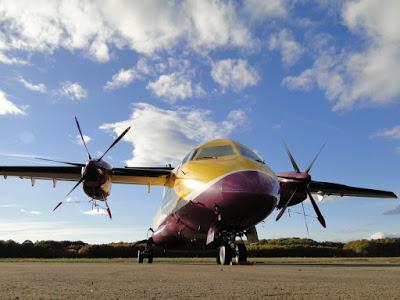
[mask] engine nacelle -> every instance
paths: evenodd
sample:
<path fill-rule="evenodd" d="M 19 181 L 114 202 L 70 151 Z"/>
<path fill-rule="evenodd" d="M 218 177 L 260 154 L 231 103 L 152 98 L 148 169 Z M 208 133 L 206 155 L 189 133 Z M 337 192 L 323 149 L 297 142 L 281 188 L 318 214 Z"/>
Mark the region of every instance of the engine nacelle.
<path fill-rule="evenodd" d="M 111 172 L 112 168 L 110 164 L 102 160 L 89 160 L 86 165 L 86 166 L 82 168 L 82 175 L 84 178 L 83 185 L 83 189 L 87 196 L 93 199 L 98 200 L 104 200 L 110 195 L 112 182 L 111 179 Z"/>

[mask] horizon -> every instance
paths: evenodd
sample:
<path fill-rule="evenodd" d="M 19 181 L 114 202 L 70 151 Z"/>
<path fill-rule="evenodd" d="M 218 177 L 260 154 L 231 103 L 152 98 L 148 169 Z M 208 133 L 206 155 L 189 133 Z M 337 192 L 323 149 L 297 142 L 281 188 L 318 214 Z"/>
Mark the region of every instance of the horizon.
<path fill-rule="evenodd" d="M 52 165 L 32 158 L 43 157 L 80 163 L 86 160 L 85 150 L 78 137 L 74 116 L 78 118 L 92 156 L 101 155 L 123 129 L 131 125 L 132 129 L 104 159 L 116 167 L 177 165 L 192 147 L 211 139 L 229 137 L 251 148 L 265 160 L 274 172 L 292 171 L 282 143 L 284 139 L 303 171 L 323 144 L 328 142 L 311 171 L 312 179 L 392 191 L 399 196 L 400 122 L 400 88 L 398 84 L 400 47 L 399 19 L 391 12 L 400 10 L 399 1 L 388 1 L 384 7 L 377 1 L 344 2 L 340 1 L 318 1 L 314 3 L 287 0 L 261 1 L 185 1 L 177 3 L 158 1 L 144 4 L 121 0 L 112 4 L 83 1 L 81 6 L 60 1 L 34 3 L 29 1 L 0 2 L 0 165 Z M 8 178 L 0 181 L 0 240 L 82 240 L 100 243 L 121 240 L 144 240 L 161 200 L 162 188 L 154 187 L 149 195 L 146 186 L 113 185 L 109 199 L 114 219 L 109 220 L 104 210 L 92 211 L 82 188 L 75 190 L 64 206 L 52 211 L 74 184 L 60 181 L 54 190 L 51 181 L 37 181 L 32 189 L 30 180 Z M 400 237 L 400 200 L 329 197 L 318 204 L 327 221 L 327 230 L 320 226 L 308 201 L 304 201 L 311 238 L 315 240 L 347 241 L 380 236 Z M 300 207 L 296 206 L 275 223 L 276 211 L 256 227 L 260 240 L 288 236 L 308 237 Z"/>

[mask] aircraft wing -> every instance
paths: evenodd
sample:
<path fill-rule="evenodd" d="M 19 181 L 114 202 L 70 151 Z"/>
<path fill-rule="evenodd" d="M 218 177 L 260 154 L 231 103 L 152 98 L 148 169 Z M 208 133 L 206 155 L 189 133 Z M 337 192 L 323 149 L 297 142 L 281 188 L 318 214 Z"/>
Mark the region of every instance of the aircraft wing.
<path fill-rule="evenodd" d="M 9 176 L 14 177 L 18 177 L 22 179 L 38 179 L 51 180 L 58 181 L 56 180 L 71 181 L 78 181 L 81 177 L 81 167 L 75 166 L 0 166 L 0 175 L 6 178 Z"/>
<path fill-rule="evenodd" d="M 112 168 L 112 183 L 129 184 L 159 185 L 160 186 L 166 185 L 172 173 L 173 168 L 169 167 L 162 168 L 140 167 L 127 167 L 123 168 Z"/>
<path fill-rule="evenodd" d="M 22 179 L 31 179 L 32 181 L 37 179 L 42 180 L 65 181 L 79 181 L 81 178 L 81 172 L 82 168 L 79 166 L 0 166 L 0 176 L 4 176 L 4 178 L 11 177 L 18 177 Z M 113 183 L 128 184 L 160 185 L 166 185 L 167 182 L 172 169 L 171 167 L 161 168 L 131 168 L 128 167 L 124 168 L 113 168 L 110 175 Z"/>
<path fill-rule="evenodd" d="M 384 198 L 398 198 L 393 192 L 387 191 L 379 190 L 364 188 L 354 187 L 341 184 L 325 182 L 315 181 L 311 181 L 308 186 L 308 190 L 312 193 L 316 193 L 322 196 L 328 196 L 332 195 L 337 196 L 346 196 L 361 197 Z"/>

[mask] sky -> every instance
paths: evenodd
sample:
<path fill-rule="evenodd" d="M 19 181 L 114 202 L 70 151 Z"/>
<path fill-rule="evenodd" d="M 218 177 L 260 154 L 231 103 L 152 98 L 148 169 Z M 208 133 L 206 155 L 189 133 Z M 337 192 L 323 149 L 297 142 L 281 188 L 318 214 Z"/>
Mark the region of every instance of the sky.
<path fill-rule="evenodd" d="M 201 1 L 12 1 L 0 0 L 0 165 L 45 165 L 31 158 L 37 156 L 74 162 L 84 162 L 87 157 L 77 135 L 74 117 L 78 117 L 91 153 L 98 157 L 126 127 L 132 126 L 131 132 L 105 157 L 115 167 L 176 165 L 192 147 L 214 138 L 229 137 L 249 146 L 262 156 L 275 172 L 293 170 L 281 142 L 286 141 L 300 167 L 305 169 L 323 143 L 328 143 L 312 170 L 313 179 L 387 190 L 400 194 L 399 176 L 400 156 L 400 17 L 400 2 L 396 0 L 324 1 L 289 0 Z M 109 201 L 114 216 L 111 222 L 102 210 L 92 212 L 87 198 L 81 189 L 75 191 L 64 206 L 52 213 L 54 207 L 72 187 L 74 183 L 59 182 L 54 190 L 50 181 L 39 181 L 31 188 L 31 181 L 10 178 L 0 181 L 0 239 L 29 240 L 81 240 L 92 243 L 141 240 L 145 238 L 161 199 L 162 188 L 153 188 L 150 194 L 144 186 L 113 185 Z M 259 238 L 308 237 L 318 240 L 346 241 L 356 239 L 400 236 L 400 200 L 355 198 L 326 198 L 318 204 L 327 221 L 327 230 L 320 226 L 309 203 L 305 201 L 309 234 L 306 230 L 300 206 L 294 207 L 279 222 L 275 222 L 276 211 L 258 226 Z"/>

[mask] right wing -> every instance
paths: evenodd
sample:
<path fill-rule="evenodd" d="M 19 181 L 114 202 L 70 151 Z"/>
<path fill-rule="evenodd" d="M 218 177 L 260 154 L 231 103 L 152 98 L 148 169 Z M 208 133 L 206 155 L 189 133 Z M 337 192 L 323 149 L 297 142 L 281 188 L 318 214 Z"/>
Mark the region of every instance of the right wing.
<path fill-rule="evenodd" d="M 78 166 L 0 166 L 0 176 L 4 176 L 4 178 L 11 177 L 18 177 L 22 179 L 31 179 L 33 184 L 35 179 L 44 180 L 53 180 L 54 184 L 57 181 L 79 181 L 81 178 L 82 167 Z M 171 178 L 173 167 L 157 168 L 141 167 L 133 168 L 127 167 L 125 168 L 113 168 L 111 171 L 111 182 L 119 184 L 130 184 L 153 185 L 166 186 Z"/>

